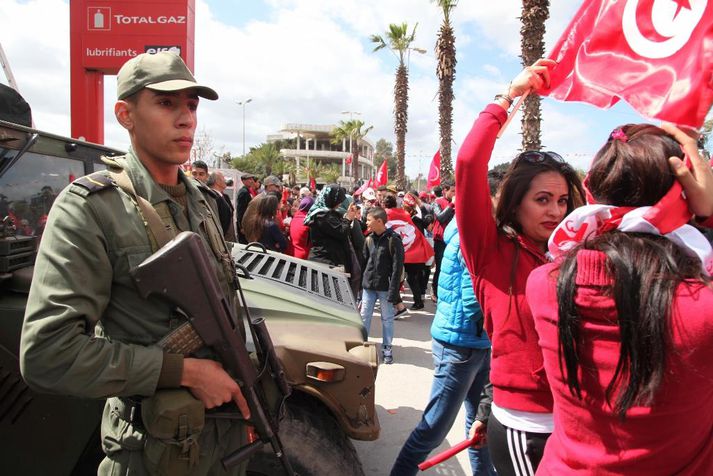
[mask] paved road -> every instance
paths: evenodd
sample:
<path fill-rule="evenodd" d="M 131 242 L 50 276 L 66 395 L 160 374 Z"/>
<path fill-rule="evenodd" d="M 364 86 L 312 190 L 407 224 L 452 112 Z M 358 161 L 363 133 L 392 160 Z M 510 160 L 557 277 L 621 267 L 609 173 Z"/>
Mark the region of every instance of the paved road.
<path fill-rule="evenodd" d="M 366 476 L 384 476 L 389 474 L 392 465 L 404 442 L 419 421 L 429 396 L 433 372 L 430 327 L 436 306 L 427 298 L 425 309 L 418 311 L 409 311 L 407 319 L 395 321 L 393 348 L 394 361 L 393 365 L 380 365 L 376 383 L 376 406 L 381 425 L 381 433 L 378 440 L 369 442 L 353 441 L 363 465 Z M 420 474 L 427 475 L 465 476 L 471 474 L 466 452 L 462 452 L 455 457 Z M 463 407 L 443 444 L 431 454 L 435 454 L 465 439 L 464 427 L 465 419 Z M 370 340 L 381 344 L 381 320 L 377 309 L 371 322 Z M 402 294 L 404 300 L 409 307 L 412 301 L 410 294 Z"/>

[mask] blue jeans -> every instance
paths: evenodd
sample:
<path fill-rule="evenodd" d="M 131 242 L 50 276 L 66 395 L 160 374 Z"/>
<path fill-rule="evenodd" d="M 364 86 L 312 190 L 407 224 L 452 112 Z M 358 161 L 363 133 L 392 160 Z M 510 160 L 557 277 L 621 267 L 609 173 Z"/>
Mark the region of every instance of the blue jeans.
<path fill-rule="evenodd" d="M 490 368 L 490 349 L 473 349 L 449 345 L 434 339 L 432 345 L 435 370 L 429 402 L 424 411 L 422 418 L 405 443 L 398 456 L 391 471 L 391 476 L 412 476 L 418 473 L 418 464 L 424 461 L 432 450 L 439 446 L 446 437 L 456 418 L 462 403 L 466 405 L 466 419 L 465 438 L 467 438 L 476 415 L 482 389 L 487 379 Z M 471 466 L 474 476 L 495 475 L 487 447 L 479 449 L 468 448 Z"/>
<path fill-rule="evenodd" d="M 393 304 L 388 301 L 388 291 L 381 291 L 366 289 L 362 289 L 361 318 L 368 336 L 371 322 L 377 298 L 380 303 L 382 326 L 382 345 L 391 347 L 393 338 L 393 323 L 395 312 Z"/>

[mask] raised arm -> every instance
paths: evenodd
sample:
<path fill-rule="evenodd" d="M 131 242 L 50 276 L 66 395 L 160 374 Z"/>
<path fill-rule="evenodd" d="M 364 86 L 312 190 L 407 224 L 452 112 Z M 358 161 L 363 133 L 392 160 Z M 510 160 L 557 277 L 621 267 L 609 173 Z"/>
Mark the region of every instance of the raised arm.
<path fill-rule="evenodd" d="M 507 109 L 511 104 L 512 100 L 531 90 L 538 90 L 549 85 L 549 69 L 557 65 L 553 60 L 541 59 L 534 64 L 524 69 L 510 84 L 505 94 L 496 96 L 494 103 L 488 105 L 479 115 L 458 153 L 456 168 L 456 216 L 461 238 L 461 251 L 471 273 L 477 274 L 485 263 L 485 259 L 492 254 L 497 237 L 497 231 L 493 215 L 487 179 L 488 162 L 492 154 L 497 134 L 507 117 Z"/>
<path fill-rule="evenodd" d="M 461 240 L 461 251 L 471 273 L 477 274 L 489 252 L 494 246 L 498 235 L 493 215 L 487 179 L 488 163 L 492 153 L 498 131 L 507 118 L 506 110 L 498 104 L 490 104 L 480 114 L 460 149 L 456 165 L 456 217 Z"/>

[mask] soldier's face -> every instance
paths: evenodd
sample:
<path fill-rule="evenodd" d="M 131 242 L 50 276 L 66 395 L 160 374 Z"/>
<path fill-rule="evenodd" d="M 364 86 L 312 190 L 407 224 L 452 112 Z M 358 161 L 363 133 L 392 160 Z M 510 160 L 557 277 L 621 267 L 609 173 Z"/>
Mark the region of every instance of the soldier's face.
<path fill-rule="evenodd" d="M 191 89 L 174 92 L 161 92 L 143 89 L 130 101 L 119 101 L 115 107 L 115 113 L 121 124 L 129 131 L 133 146 L 140 160 L 159 166 L 171 166 L 183 164 L 189 159 L 197 123 L 197 110 L 199 99 L 195 91 Z"/>

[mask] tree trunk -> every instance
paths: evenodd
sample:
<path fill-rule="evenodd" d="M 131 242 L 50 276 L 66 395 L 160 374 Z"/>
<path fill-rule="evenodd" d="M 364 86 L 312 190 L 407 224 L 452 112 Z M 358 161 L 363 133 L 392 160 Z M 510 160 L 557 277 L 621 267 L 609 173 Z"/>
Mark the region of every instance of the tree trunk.
<path fill-rule="evenodd" d="M 545 22 L 549 16 L 549 0 L 523 0 L 522 15 L 521 20 L 522 24 L 521 31 L 521 55 L 523 67 L 529 66 L 544 56 L 544 44 Z M 522 120 L 522 150 L 538 150 L 542 149 L 541 140 L 541 103 L 539 95 L 531 93 L 526 100 Z"/>
<path fill-rule="evenodd" d="M 453 82 L 455 78 L 456 54 L 454 33 L 448 19 L 444 19 L 439 32 L 436 44 L 437 64 L 437 76 L 439 80 L 439 116 L 441 165 L 440 170 L 441 180 L 451 180 L 453 175 L 451 155 L 453 102 L 454 98 L 453 89 Z"/>
<path fill-rule="evenodd" d="M 397 167 L 396 182 L 396 186 L 401 190 L 405 190 L 406 183 L 405 178 L 405 136 L 407 131 L 408 107 L 408 70 L 402 62 L 397 69 L 394 91 L 395 104 L 394 108 L 395 122 L 396 148 Z"/>

